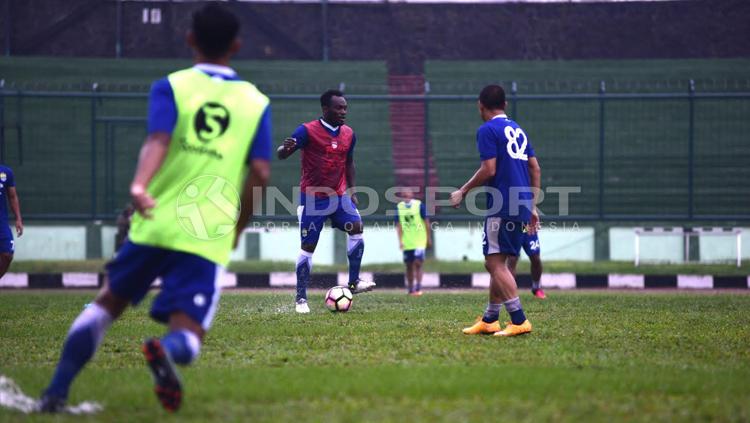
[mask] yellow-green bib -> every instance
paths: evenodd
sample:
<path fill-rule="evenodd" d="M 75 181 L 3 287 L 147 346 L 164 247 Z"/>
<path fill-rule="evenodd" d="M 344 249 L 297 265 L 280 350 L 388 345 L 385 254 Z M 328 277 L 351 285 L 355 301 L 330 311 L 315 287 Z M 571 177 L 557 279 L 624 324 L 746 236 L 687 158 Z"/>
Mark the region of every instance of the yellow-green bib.
<path fill-rule="evenodd" d="M 168 79 L 173 91 L 178 115 L 166 159 L 146 189 L 158 203 L 152 211 L 153 218 L 147 219 L 134 215 L 129 235 L 132 242 L 195 254 L 222 265 L 227 265 L 231 251 L 239 209 L 239 201 L 247 171 L 246 161 L 261 118 L 270 100 L 249 82 L 225 80 L 210 76 L 194 67 L 169 74 Z"/>
<path fill-rule="evenodd" d="M 404 250 L 425 249 L 427 241 L 427 230 L 425 222 L 420 213 L 421 203 L 419 200 L 413 199 L 409 207 L 407 207 L 405 202 L 399 202 L 397 206 L 399 220 L 402 230 L 402 242 Z"/>

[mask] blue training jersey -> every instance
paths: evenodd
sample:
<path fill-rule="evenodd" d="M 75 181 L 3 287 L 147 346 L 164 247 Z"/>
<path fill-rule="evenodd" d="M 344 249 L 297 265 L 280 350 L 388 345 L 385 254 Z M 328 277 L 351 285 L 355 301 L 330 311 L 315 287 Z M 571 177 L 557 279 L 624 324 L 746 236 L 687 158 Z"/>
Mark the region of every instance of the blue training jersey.
<path fill-rule="evenodd" d="M 163 132 L 172 134 L 177 121 L 177 109 L 173 91 L 168 78 L 163 78 L 156 81 L 152 86 L 149 100 L 148 133 Z M 253 142 L 247 157 L 247 163 L 254 159 L 271 160 L 272 146 L 271 105 L 269 105 L 264 112 L 259 123 Z M 194 66 L 199 70 L 215 78 L 220 78 L 226 80 L 239 80 L 235 71 L 228 67 L 202 63 Z"/>
<path fill-rule="evenodd" d="M 0 198 L 0 218 L 0 222 L 8 222 L 7 188 L 11 187 L 15 187 L 15 182 L 13 172 L 9 167 L 0 164 Z M 0 225 L 4 229 L 9 227 L 5 224 Z"/>
<path fill-rule="evenodd" d="M 485 185 L 490 189 L 487 193 L 487 215 L 522 222 L 529 222 L 533 205 L 533 194 L 530 189 L 530 180 L 528 170 L 528 159 L 534 156 L 534 150 L 524 131 L 512 120 L 508 119 L 506 115 L 501 114 L 484 123 L 477 131 L 477 146 L 482 162 L 496 157 L 496 174 Z M 500 206 L 496 207 L 497 200 L 503 202 Z"/>

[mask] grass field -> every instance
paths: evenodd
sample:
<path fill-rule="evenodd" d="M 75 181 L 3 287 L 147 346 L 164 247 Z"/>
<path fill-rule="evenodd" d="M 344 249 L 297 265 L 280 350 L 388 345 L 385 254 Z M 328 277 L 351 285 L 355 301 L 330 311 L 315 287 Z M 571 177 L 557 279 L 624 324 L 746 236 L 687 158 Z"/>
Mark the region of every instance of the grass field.
<path fill-rule="evenodd" d="M 746 260 L 740 268 L 730 264 L 702 264 L 698 263 L 678 264 L 645 264 L 637 267 L 631 262 L 610 261 L 588 262 L 560 261 L 544 261 L 544 272 L 549 273 L 605 274 L 611 273 L 632 274 L 702 274 L 736 276 L 750 275 L 750 264 Z M 73 272 L 102 272 L 106 260 L 64 261 L 57 260 L 15 261 L 11 264 L 10 272 L 44 273 Z M 284 272 L 294 271 L 294 263 L 287 262 L 249 260 L 229 263 L 229 271 L 240 273 Z M 427 259 L 424 266 L 426 272 L 455 273 L 485 272 L 483 262 L 469 261 L 442 261 Z M 401 262 L 363 266 L 363 271 L 389 273 L 404 273 L 404 266 Z M 347 265 L 321 265 L 315 264 L 315 272 L 338 272 L 347 270 Z M 529 273 L 529 261 L 523 260 L 518 263 L 519 273 Z"/>
<path fill-rule="evenodd" d="M 350 314 L 331 314 L 323 309 L 321 291 L 312 296 L 313 313 L 302 317 L 291 312 L 291 292 L 247 292 L 224 295 L 214 326 L 196 366 L 183 371 L 186 393 L 184 406 L 177 416 L 168 416 L 159 408 L 150 391 L 150 379 L 137 348 L 149 334 L 160 334 L 162 329 L 147 319 L 144 307 L 129 312 L 111 330 L 97 356 L 73 387 L 71 402 L 94 401 L 104 404 L 104 411 L 88 420 L 95 421 L 343 421 L 543 421 L 671 421 L 678 420 L 747 421 L 750 417 L 750 394 L 747 389 L 750 372 L 750 296 L 725 294 L 553 292 L 545 303 L 522 297 L 535 330 L 531 335 L 509 339 L 463 336 L 459 330 L 479 313 L 487 297 L 481 292 L 431 293 L 416 299 L 394 292 L 377 292 L 358 297 Z M 3 292 L 0 299 L 0 373 L 15 379 L 28 394 L 37 395 L 49 379 L 68 325 L 93 293 L 53 293 Z M 30 417 L 0 409 L 0 421 L 49 421 L 48 417 Z M 80 417 L 63 417 L 59 421 L 79 421 Z"/>

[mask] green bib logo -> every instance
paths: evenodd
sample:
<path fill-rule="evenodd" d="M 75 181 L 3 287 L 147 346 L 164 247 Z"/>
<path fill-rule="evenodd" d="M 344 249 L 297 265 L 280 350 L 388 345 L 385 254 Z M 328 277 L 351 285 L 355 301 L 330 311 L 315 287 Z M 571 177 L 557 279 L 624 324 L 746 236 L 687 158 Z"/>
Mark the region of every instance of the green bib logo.
<path fill-rule="evenodd" d="M 218 103 L 212 102 L 207 102 L 201 106 L 195 116 L 194 123 L 194 129 L 199 139 L 204 142 L 208 142 L 224 134 L 229 126 L 230 116 L 229 112 L 226 107 Z"/>

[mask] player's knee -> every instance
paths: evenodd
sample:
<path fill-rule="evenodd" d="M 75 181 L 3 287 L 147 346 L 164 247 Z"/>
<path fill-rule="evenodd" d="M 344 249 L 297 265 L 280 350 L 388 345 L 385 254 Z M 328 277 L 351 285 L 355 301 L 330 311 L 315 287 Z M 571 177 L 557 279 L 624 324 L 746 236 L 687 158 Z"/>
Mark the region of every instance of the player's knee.
<path fill-rule="evenodd" d="M 362 234 L 363 232 L 363 223 L 360 221 L 356 222 L 348 222 L 345 226 L 346 231 L 349 235 L 353 235 Z"/>
<path fill-rule="evenodd" d="M 317 244 L 311 243 L 304 243 L 301 245 L 301 249 L 306 252 L 310 253 L 314 253 L 314 252 L 316 248 Z"/>
<path fill-rule="evenodd" d="M 124 311 L 127 307 L 129 303 L 127 299 L 121 298 L 114 294 L 106 285 L 100 292 L 95 300 L 96 303 L 107 311 L 113 319 L 117 319 Z"/>

